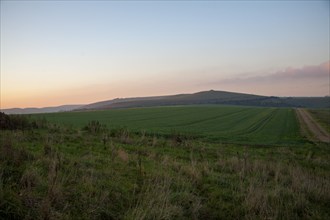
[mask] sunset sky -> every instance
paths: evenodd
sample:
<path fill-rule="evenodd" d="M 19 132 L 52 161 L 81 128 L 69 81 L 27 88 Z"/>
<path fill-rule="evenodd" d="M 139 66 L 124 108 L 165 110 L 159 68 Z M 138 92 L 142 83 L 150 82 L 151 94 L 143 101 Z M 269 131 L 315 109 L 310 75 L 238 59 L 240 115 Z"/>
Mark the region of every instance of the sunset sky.
<path fill-rule="evenodd" d="M 68 104 L 82 104 L 121 97 L 130 97 L 164 95 L 196 92 L 209 89 L 277 96 L 322 96 L 329 95 L 329 25 L 329 1 L 178 1 L 123 1 L 1 1 L 1 109 L 17 107 L 41 107 Z"/>

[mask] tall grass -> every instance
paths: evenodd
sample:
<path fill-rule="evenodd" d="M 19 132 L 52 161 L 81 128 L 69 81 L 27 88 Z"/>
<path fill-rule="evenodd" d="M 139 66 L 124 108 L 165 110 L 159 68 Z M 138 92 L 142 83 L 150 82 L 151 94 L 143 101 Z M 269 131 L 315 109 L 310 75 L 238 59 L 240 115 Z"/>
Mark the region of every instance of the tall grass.
<path fill-rule="evenodd" d="M 330 213 L 328 206 L 330 199 L 330 150 L 327 145 L 319 144 L 288 147 L 259 147 L 212 143 L 184 138 L 178 141 L 179 135 L 164 137 L 149 136 L 144 133 L 134 134 L 122 129 L 115 131 L 104 130 L 97 132 L 62 126 L 49 125 L 45 128 L 36 128 L 29 132 L 0 130 L 0 219 L 7 219 L 329 219 Z M 107 136 L 107 142 L 102 140 Z"/>

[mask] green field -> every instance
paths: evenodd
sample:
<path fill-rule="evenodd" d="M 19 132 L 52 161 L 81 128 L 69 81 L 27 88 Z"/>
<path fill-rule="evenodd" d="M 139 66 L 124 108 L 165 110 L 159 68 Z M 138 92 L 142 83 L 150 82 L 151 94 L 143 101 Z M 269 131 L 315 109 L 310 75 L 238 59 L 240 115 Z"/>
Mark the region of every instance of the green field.
<path fill-rule="evenodd" d="M 310 109 L 309 111 L 319 124 L 325 128 L 330 134 L 330 109 Z"/>
<path fill-rule="evenodd" d="M 327 143 L 309 142 L 299 135 L 299 126 L 293 109 L 206 106 L 200 107 L 181 107 L 146 108 L 87 112 L 74 112 L 34 115 L 30 117 L 0 114 L 0 219 L 122 219 L 126 220 L 147 219 L 324 219 L 329 219 L 330 183 L 330 149 Z M 100 125 L 95 120 L 102 122 L 106 127 Z"/>
<path fill-rule="evenodd" d="M 102 111 L 104 112 L 61 113 L 44 115 L 49 121 L 31 118 L 13 115 L 9 116 L 2 115 L 0 126 L 0 219 L 122 219 L 126 220 L 149 219 L 326 219 L 330 217 L 329 203 L 330 199 L 330 150 L 328 144 L 308 142 L 299 143 L 298 128 L 293 110 L 287 109 L 216 107 L 173 107 Z M 195 129 L 206 136 L 200 139 L 178 136 L 170 131 L 176 126 L 180 131 L 189 132 Z M 168 132 L 172 135 L 146 135 L 142 132 L 135 133 L 125 129 L 114 129 L 121 126 L 132 127 L 138 131 L 145 128 L 155 132 Z M 97 129 L 92 126 L 86 126 L 90 120 L 100 120 L 113 129 Z M 230 142 L 231 134 L 234 141 L 242 141 L 245 136 L 250 144 L 223 143 L 211 139 L 219 134 L 218 140 L 225 138 Z M 276 143 L 293 143 L 279 146 L 271 145 L 266 147 L 258 145 L 269 142 Z"/>
<path fill-rule="evenodd" d="M 143 108 L 114 110 L 83 112 L 74 112 L 43 114 L 32 117 L 43 117 L 52 122 L 79 127 L 85 126 L 89 121 L 96 120 L 105 125 L 110 129 L 127 128 L 131 131 L 136 132 L 144 131 L 149 134 L 164 135 L 169 135 L 178 133 L 192 137 L 197 137 L 211 141 L 238 143 L 269 144 L 294 144 L 301 143 L 303 140 L 299 133 L 299 126 L 293 109 L 283 108 L 260 108 L 252 107 L 212 106 L 191 106 L 187 107 L 165 107 Z"/>

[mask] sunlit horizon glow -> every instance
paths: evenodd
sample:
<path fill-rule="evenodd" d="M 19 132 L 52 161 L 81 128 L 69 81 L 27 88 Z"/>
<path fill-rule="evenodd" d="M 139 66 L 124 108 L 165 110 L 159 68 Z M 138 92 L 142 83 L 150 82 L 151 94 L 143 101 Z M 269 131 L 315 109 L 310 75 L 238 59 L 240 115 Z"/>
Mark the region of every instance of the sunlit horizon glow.
<path fill-rule="evenodd" d="M 211 1 L 149 2 L 111 1 L 1 1 L 1 96 L 0 108 L 58 106 L 68 104 L 86 104 L 116 98 L 167 95 L 182 93 L 191 93 L 208 90 L 216 90 L 275 96 L 323 96 L 330 95 L 329 86 L 329 47 L 329 1 L 249 1 L 245 2 Z"/>

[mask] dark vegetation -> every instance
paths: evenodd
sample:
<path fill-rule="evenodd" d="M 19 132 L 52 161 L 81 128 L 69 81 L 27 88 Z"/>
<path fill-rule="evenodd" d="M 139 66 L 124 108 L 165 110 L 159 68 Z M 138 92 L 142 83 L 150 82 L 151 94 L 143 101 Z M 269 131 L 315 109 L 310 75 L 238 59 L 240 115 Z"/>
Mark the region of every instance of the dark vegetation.
<path fill-rule="evenodd" d="M 151 135 L 143 131 L 133 132 L 125 128 L 110 128 L 97 121 L 91 121 L 79 127 L 62 124 L 56 124 L 37 118 L 20 118 L 25 123 L 16 122 L 16 116 L 8 116 L 1 114 L 0 151 L 0 219 L 329 219 L 330 183 L 330 148 L 325 144 L 315 144 L 307 142 L 291 146 L 265 146 L 226 144 L 208 142 L 200 139 L 192 139 L 177 132 L 163 136 Z"/>
<path fill-rule="evenodd" d="M 1 112 L 0 113 L 0 129 L 3 130 L 24 130 L 36 128 L 39 128 L 45 125 L 43 124 L 46 123 L 45 119 L 40 120 L 36 121 L 37 120 L 31 121 L 28 117 L 21 115 L 6 115 L 5 113 Z"/>

